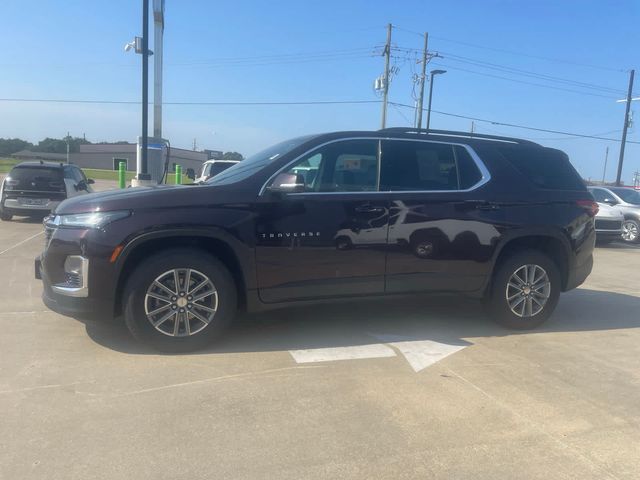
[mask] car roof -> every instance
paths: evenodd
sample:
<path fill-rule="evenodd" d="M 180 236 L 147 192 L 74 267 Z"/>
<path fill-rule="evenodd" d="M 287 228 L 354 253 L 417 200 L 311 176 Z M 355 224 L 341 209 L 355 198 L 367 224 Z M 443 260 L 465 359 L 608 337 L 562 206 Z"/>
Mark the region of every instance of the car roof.
<path fill-rule="evenodd" d="M 205 164 L 222 163 L 239 163 L 240 161 L 241 160 L 222 159 L 217 160 L 213 159 L 215 160 L 208 160 L 204 162 Z"/>
<path fill-rule="evenodd" d="M 27 161 L 14 165 L 13 169 L 14 168 L 28 167 L 35 168 L 64 168 L 65 164 L 59 163 L 49 162 L 31 161 Z"/>

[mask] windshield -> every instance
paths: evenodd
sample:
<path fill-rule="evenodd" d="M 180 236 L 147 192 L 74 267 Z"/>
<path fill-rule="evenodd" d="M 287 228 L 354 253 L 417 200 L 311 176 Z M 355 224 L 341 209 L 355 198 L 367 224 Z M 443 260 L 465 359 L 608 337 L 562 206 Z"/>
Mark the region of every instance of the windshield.
<path fill-rule="evenodd" d="M 636 205 L 640 205 L 640 192 L 629 188 L 612 188 L 611 190 L 617 195 L 624 201 L 628 203 Z"/>
<path fill-rule="evenodd" d="M 250 176 L 278 158 L 292 150 L 303 143 L 314 137 L 313 135 L 308 135 L 284 141 L 259 152 L 236 164 L 230 168 L 206 181 L 205 184 L 226 184 L 238 182 Z"/>

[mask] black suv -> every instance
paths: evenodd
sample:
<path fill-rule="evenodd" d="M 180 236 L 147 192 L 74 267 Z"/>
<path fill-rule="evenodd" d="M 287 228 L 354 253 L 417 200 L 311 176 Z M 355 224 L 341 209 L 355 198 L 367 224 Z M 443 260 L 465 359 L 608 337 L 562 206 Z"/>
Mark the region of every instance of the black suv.
<path fill-rule="evenodd" d="M 561 292 L 573 289 L 584 281 L 592 269 L 597 205 L 563 152 L 518 139 L 456 132 L 394 128 L 371 132 L 356 131 L 307 136 L 282 142 L 241 162 L 201 185 L 144 187 L 96 194 L 64 201 L 45 222 L 46 247 L 36 264 L 36 275 L 43 279 L 45 305 L 58 312 L 73 316 L 122 316 L 133 335 L 162 350 L 183 351 L 201 348 L 220 335 L 241 308 L 256 311 L 286 304 L 324 301 L 347 297 L 437 292 L 453 292 L 485 298 L 492 319 L 504 325 L 520 329 L 536 327 L 552 314 Z"/>
<path fill-rule="evenodd" d="M 0 220 L 9 221 L 14 216 L 40 216 L 40 218 L 49 213 L 62 201 L 68 198 L 93 192 L 91 186 L 95 181 L 88 179 L 80 168 L 75 165 L 40 161 L 38 162 L 23 162 L 13 167 L 6 178 L 0 184 Z"/>

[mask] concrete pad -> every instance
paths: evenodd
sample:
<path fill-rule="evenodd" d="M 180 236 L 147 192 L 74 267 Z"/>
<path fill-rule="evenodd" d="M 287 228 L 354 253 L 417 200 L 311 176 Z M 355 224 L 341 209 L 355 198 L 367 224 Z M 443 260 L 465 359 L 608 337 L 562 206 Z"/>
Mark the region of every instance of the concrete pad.
<path fill-rule="evenodd" d="M 0 251 L 28 239 L 0 256 L 0 272 L 4 273 L 0 301 L 0 478 L 123 479 L 135 478 L 324 479 L 328 478 L 557 479 L 636 479 L 640 465 L 640 250 L 617 247 L 597 249 L 594 273 L 583 287 L 562 296 L 556 313 L 542 328 L 529 332 L 510 332 L 484 319 L 477 301 L 452 297 L 428 297 L 290 309 L 243 317 L 219 344 L 206 351 L 188 355 L 162 355 L 134 342 L 120 323 L 83 323 L 46 311 L 39 299 L 41 284 L 33 278 L 33 258 L 40 250 L 39 224 L 19 221 L 0 225 Z"/>

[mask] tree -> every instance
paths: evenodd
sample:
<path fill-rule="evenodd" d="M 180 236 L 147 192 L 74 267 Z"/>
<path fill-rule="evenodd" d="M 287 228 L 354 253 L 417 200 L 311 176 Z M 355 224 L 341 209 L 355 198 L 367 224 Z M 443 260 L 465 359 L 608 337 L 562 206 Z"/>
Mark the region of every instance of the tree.
<path fill-rule="evenodd" d="M 17 138 L 8 139 L 0 138 L 0 156 L 7 156 L 22 150 L 31 148 L 33 146 L 30 142 Z"/>
<path fill-rule="evenodd" d="M 66 153 L 67 143 L 67 138 L 57 139 L 48 137 L 38 142 L 39 143 L 31 149 L 34 151 L 53 153 Z M 69 137 L 69 148 L 70 152 L 79 152 L 79 146 L 92 143 L 81 137 Z"/>
<path fill-rule="evenodd" d="M 222 159 L 227 160 L 242 160 L 245 158 L 239 153 L 234 151 L 232 152 L 225 152 L 222 157 Z"/>

